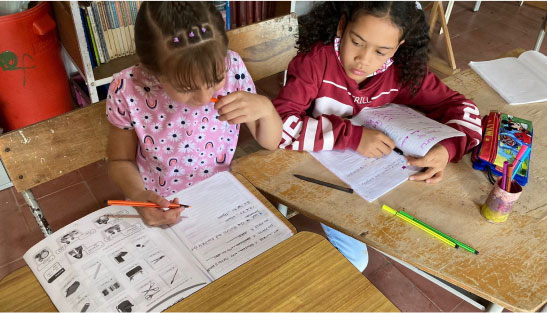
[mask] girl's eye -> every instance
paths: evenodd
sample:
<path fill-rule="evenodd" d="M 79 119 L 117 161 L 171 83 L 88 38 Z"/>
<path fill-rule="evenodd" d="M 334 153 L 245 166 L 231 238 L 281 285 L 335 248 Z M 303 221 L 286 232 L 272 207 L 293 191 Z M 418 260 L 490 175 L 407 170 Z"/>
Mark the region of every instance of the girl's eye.
<path fill-rule="evenodd" d="M 352 40 L 352 42 L 355 46 L 359 46 L 360 44 L 357 42 L 356 41 Z"/>
<path fill-rule="evenodd" d="M 385 56 L 385 54 L 379 51 L 376 51 L 376 53 L 380 56 Z"/>

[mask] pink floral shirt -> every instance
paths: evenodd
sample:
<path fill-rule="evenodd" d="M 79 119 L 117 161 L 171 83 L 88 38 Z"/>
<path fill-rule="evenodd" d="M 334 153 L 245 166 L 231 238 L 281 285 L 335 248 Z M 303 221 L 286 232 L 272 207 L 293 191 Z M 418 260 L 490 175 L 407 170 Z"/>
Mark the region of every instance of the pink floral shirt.
<path fill-rule="evenodd" d="M 165 92 L 154 75 L 141 66 L 137 65 L 115 74 L 109 89 L 106 105 L 107 118 L 115 127 L 136 131 L 138 142 L 136 154 L 136 162 L 146 189 L 152 190 L 165 197 L 171 195 L 220 171 L 228 170 L 235 151 L 239 132 L 239 125 L 231 125 L 218 119 L 218 114 L 212 102 L 200 107 L 192 106 L 172 100 Z M 256 93 L 253 81 L 239 55 L 229 50 L 226 59 L 228 67 L 227 78 L 224 87 L 215 93 L 212 97 L 223 96 L 239 90 Z"/>

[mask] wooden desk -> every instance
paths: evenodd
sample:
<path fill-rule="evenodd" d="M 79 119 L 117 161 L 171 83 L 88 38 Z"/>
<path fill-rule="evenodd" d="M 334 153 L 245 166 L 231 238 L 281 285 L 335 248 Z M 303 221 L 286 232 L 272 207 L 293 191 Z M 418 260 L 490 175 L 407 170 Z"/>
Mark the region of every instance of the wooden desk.
<path fill-rule="evenodd" d="M 379 311 L 400 312 L 397 308 L 360 273 L 323 237 L 309 232 L 302 232 L 295 235 L 195 293 L 167 310 L 171 312 L 180 311 L 352 311 Z M 27 266 L 12 273 L 0 282 L 0 311 L 58 311 Z"/>
<path fill-rule="evenodd" d="M 396 307 L 382 294 L 359 272 L 324 238 L 316 234 L 304 232 L 295 235 L 222 277 L 169 309 L 169 311 L 399 311 Z M 27 265 L 5 277 L 0 283 L 0 311 L 58 311 L 55 307 Z M 260 200 L 294 232 L 295 228 L 245 178 L 234 172 L 236 178 Z"/>
<path fill-rule="evenodd" d="M 530 178 L 508 221 L 502 224 L 492 224 L 480 215 L 479 209 L 492 187 L 483 173 L 472 169 L 470 156 L 466 155 L 458 164 L 450 163 L 441 183 L 429 185 L 416 182 L 406 182 L 372 203 L 367 202 L 356 194 L 350 194 L 296 179 L 292 175 L 297 173 L 337 184 L 346 185 L 307 153 L 279 150 L 271 152 L 263 151 L 235 160 L 232 165 L 232 171 L 242 174 L 256 187 L 272 199 L 354 237 L 378 249 L 512 311 L 537 311 L 547 300 L 547 162 L 547 103 L 540 103 L 510 106 L 470 69 L 445 79 L 445 83 L 474 100 L 483 115 L 494 109 L 533 121 L 535 131 L 533 146 Z M 395 209 L 403 208 L 412 215 L 480 251 L 480 255 L 474 255 L 462 249 L 454 249 L 381 210 L 381 204 L 386 204 Z"/>

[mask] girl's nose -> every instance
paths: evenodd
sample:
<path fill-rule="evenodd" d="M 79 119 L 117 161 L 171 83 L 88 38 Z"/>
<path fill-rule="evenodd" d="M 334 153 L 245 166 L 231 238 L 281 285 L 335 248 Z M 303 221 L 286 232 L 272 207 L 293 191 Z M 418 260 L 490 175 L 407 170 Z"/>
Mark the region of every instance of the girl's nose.
<path fill-rule="evenodd" d="M 205 89 L 207 90 L 200 90 L 195 93 L 194 97 L 194 101 L 197 103 L 201 104 L 205 104 L 209 102 L 213 93 L 211 93 L 209 89 Z"/>
<path fill-rule="evenodd" d="M 365 66 L 368 65 L 369 65 L 371 59 L 372 53 L 373 52 L 368 49 L 363 49 L 356 55 L 355 60 Z"/>

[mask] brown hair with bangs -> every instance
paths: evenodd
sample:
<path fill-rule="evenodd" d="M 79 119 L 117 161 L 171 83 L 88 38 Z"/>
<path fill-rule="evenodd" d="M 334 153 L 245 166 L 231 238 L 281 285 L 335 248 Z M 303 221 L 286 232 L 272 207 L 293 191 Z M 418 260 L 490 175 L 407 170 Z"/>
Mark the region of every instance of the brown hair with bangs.
<path fill-rule="evenodd" d="M 225 62 L 228 46 L 228 41 L 224 27 L 224 20 L 211 2 L 153 2 L 143 2 L 138 13 L 135 25 L 135 36 L 136 52 L 141 62 L 145 67 L 156 75 L 166 77 L 174 88 L 181 92 L 201 89 L 204 85 L 209 88 L 220 83 L 225 78 L 227 66 Z"/>

